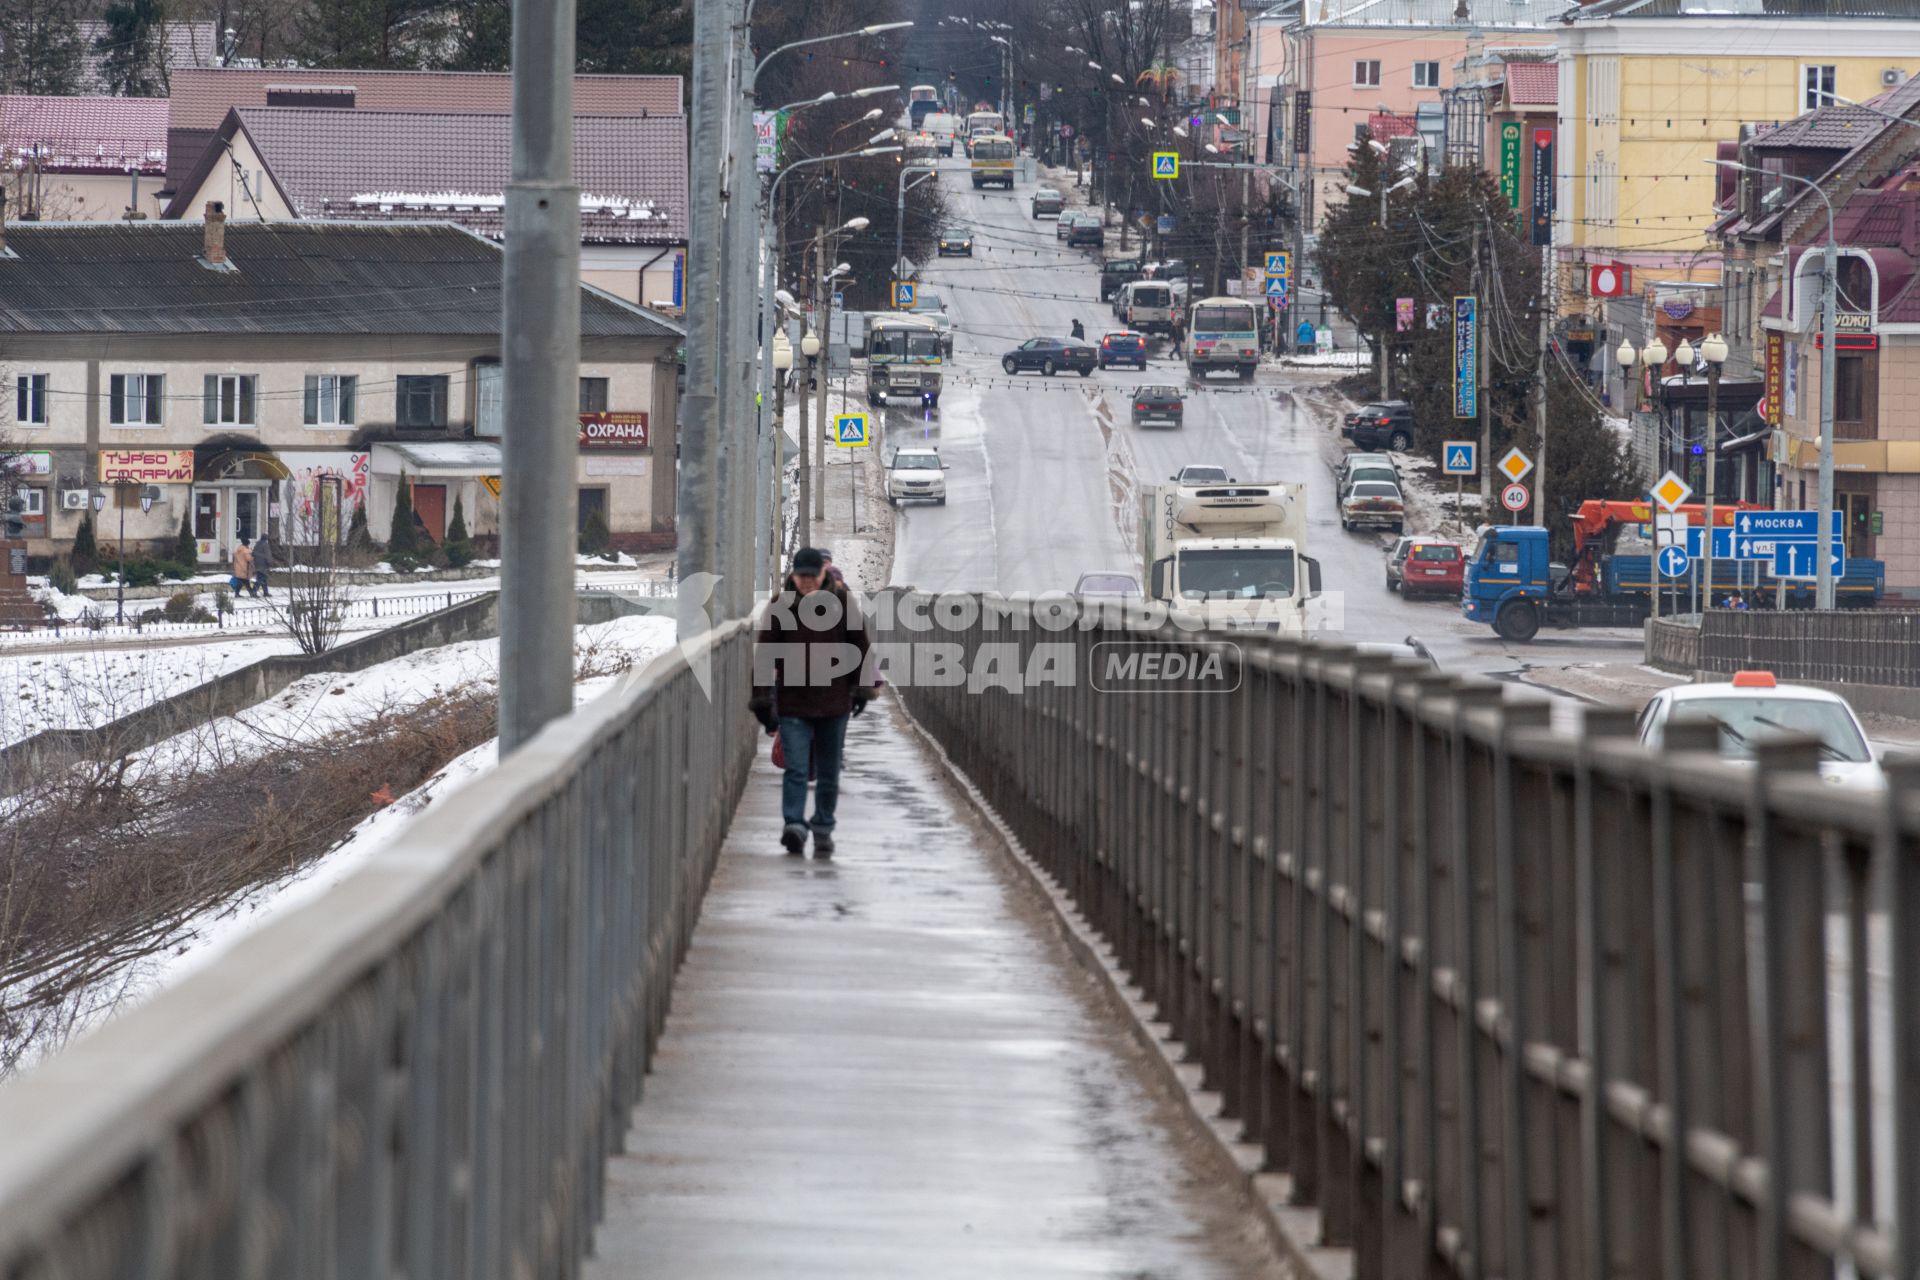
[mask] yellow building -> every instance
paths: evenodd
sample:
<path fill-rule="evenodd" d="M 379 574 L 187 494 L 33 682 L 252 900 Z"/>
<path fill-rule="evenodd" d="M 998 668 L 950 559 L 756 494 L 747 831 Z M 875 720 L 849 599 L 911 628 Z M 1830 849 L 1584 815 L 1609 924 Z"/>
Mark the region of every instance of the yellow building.
<path fill-rule="evenodd" d="M 1624 322 L 1629 336 L 1639 336 L 1623 311 L 1640 309 L 1637 302 L 1657 283 L 1709 285 L 1718 279 L 1718 240 L 1707 232 L 1715 217 L 1716 197 L 1726 190 L 1711 162 L 1736 145 L 1743 127 L 1789 120 L 1837 96 L 1861 101 L 1920 71 L 1920 19 L 1818 16 L 1832 6 L 1824 0 L 1803 0 L 1793 17 L 1764 0 L 1605 0 L 1582 8 L 1560 35 L 1560 102 L 1554 241 L 1567 272 L 1562 305 L 1571 312 L 1585 309 L 1586 263 L 1622 263 L 1634 267 L 1634 308 L 1612 305 L 1608 319 L 1617 343 Z M 1711 289 L 1700 290 L 1700 302 L 1718 307 Z"/>

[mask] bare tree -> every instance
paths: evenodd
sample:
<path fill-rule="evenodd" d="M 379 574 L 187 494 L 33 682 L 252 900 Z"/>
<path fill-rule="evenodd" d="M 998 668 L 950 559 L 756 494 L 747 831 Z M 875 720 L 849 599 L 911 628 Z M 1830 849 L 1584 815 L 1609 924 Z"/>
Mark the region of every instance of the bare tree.
<path fill-rule="evenodd" d="M 311 562 L 296 569 L 289 564 L 286 583 L 280 596 L 271 597 L 276 618 L 305 654 L 320 654 L 333 648 L 343 628 L 350 599 L 349 585 L 341 561 L 340 548 L 334 544 L 323 542 L 313 550 Z"/>

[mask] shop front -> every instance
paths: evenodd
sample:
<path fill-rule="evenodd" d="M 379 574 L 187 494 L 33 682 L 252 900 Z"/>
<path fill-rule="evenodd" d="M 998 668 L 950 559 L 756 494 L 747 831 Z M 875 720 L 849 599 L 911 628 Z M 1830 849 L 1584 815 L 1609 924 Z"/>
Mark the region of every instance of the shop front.
<path fill-rule="evenodd" d="M 214 441 L 195 449 L 192 501 L 192 522 L 198 561 L 210 564 L 226 563 L 238 544 L 253 545 L 264 533 L 281 542 L 284 510 L 281 500 L 281 485 L 292 478 L 289 468 L 272 452 L 249 440 L 243 447 Z"/>

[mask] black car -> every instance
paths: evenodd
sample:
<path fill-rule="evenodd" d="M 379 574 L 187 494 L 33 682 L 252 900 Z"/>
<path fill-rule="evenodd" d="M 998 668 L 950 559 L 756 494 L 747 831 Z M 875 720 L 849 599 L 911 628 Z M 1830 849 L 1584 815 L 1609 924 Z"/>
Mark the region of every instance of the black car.
<path fill-rule="evenodd" d="M 1364 450 L 1387 449 L 1396 452 L 1404 452 L 1412 446 L 1417 432 L 1410 404 L 1404 401 L 1384 401 L 1367 404 L 1346 416 L 1341 433 L 1358 448 Z"/>
<path fill-rule="evenodd" d="M 1100 367 L 1104 369 L 1119 364 L 1133 365 L 1143 371 L 1147 368 L 1147 341 L 1144 335 L 1132 331 L 1123 330 L 1106 333 L 1101 339 L 1099 358 Z"/>
<path fill-rule="evenodd" d="M 1067 235 L 1068 247 L 1085 246 L 1104 247 L 1104 228 L 1102 216 L 1097 213 L 1084 214 L 1073 223 Z"/>
<path fill-rule="evenodd" d="M 1097 354 L 1094 348 L 1083 343 L 1049 337 L 1042 337 L 1028 340 L 1002 357 L 1002 368 L 1009 374 L 1035 370 L 1050 377 L 1059 370 L 1075 371 L 1085 378 L 1093 372 L 1097 363 Z"/>
<path fill-rule="evenodd" d="M 937 256 L 972 256 L 972 238 L 970 233 L 960 228 L 947 228 L 941 232 L 938 243 Z"/>
<path fill-rule="evenodd" d="M 1125 284 L 1141 278 L 1142 260 L 1136 257 L 1106 260 L 1101 265 L 1099 298 L 1105 302 Z"/>
<path fill-rule="evenodd" d="M 1183 396 L 1180 388 L 1169 385 L 1150 385 L 1134 389 L 1132 404 L 1132 422 L 1134 426 L 1152 425 L 1183 426 Z"/>

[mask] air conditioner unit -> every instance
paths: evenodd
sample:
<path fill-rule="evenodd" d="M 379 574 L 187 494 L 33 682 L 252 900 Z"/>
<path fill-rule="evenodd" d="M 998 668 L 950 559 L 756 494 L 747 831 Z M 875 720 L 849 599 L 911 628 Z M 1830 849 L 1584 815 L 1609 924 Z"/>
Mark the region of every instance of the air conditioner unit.
<path fill-rule="evenodd" d="M 62 490 L 60 495 L 61 509 L 70 511 L 77 510 L 85 510 L 89 504 L 89 496 L 87 490 L 77 489 Z"/>
<path fill-rule="evenodd" d="M 1907 74 L 1903 68 L 1894 67 L 1883 70 L 1881 77 L 1883 86 L 1894 86 L 1903 82 Z"/>

